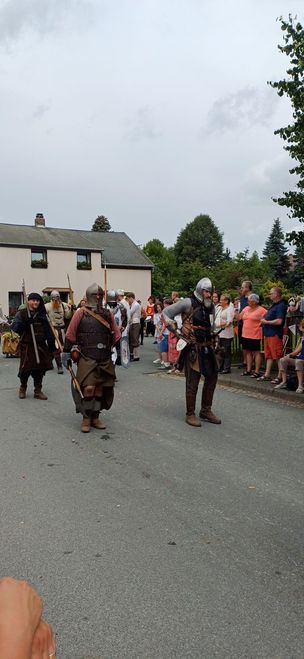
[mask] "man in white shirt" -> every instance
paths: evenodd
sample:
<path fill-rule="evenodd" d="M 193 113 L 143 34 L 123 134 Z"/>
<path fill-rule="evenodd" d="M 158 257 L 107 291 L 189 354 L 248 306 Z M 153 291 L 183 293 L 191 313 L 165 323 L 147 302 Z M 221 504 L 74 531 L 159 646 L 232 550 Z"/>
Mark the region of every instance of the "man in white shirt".
<path fill-rule="evenodd" d="M 129 332 L 130 361 L 139 361 L 140 329 L 141 309 L 141 305 L 136 301 L 135 294 L 130 292 L 127 297 L 128 302 L 130 311 Z"/>

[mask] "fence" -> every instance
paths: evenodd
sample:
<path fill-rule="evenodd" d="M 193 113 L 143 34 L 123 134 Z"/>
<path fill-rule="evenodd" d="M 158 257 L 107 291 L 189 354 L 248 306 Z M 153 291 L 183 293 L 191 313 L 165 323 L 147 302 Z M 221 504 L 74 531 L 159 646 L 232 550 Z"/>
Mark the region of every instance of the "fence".
<path fill-rule="evenodd" d="M 288 314 L 286 317 L 284 332 L 284 335 L 288 337 L 286 341 L 284 350 L 285 354 L 292 352 L 295 348 L 302 334 L 299 328 L 300 323 L 303 318 L 303 314 L 299 313 L 295 314 Z M 234 338 L 232 344 L 232 361 L 234 364 L 243 362 L 242 349 L 240 343 L 238 334 L 235 333 Z"/>

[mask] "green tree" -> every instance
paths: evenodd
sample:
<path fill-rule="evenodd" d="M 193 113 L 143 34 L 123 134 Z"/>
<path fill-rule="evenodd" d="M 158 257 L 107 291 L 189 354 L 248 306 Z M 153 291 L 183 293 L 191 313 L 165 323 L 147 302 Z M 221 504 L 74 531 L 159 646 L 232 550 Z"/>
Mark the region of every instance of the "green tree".
<path fill-rule="evenodd" d="M 290 61 L 287 71 L 287 78 L 279 81 L 269 83 L 277 92 L 280 97 L 284 96 L 288 97 L 291 103 L 293 122 L 275 131 L 284 141 L 284 148 L 296 164 L 289 170 L 291 174 L 296 174 L 298 179 L 293 190 L 283 193 L 281 197 L 275 198 L 274 201 L 280 205 L 289 209 L 289 217 L 303 223 L 304 219 L 304 29 L 300 23 L 290 15 L 287 21 L 280 17 L 281 27 L 283 34 L 284 45 L 277 46 L 280 52 L 286 54 Z M 304 244 L 304 231 L 291 231 L 287 236 L 288 240 L 296 244 Z"/>
<path fill-rule="evenodd" d="M 152 262 L 154 265 L 154 269 L 152 273 L 152 292 L 155 296 L 160 297 L 168 296 L 173 290 L 180 290 L 180 283 L 174 251 L 172 247 L 167 248 L 159 239 L 151 239 L 143 248 L 144 252 Z"/>
<path fill-rule="evenodd" d="M 263 286 L 261 286 L 260 290 L 260 294 L 263 300 L 266 304 L 271 304 L 270 292 L 271 288 L 277 287 L 281 289 L 282 291 L 282 296 L 286 301 L 290 297 L 291 293 L 282 281 L 278 280 L 274 281 L 272 280 L 268 280 L 264 282 Z"/>
<path fill-rule="evenodd" d="M 107 218 L 103 215 L 99 215 L 95 220 L 92 226 L 92 231 L 99 232 L 107 232 L 111 231 L 111 227 L 109 222 Z"/>
<path fill-rule="evenodd" d="M 290 289 L 297 293 L 303 294 L 304 290 L 304 248 L 301 246 L 297 246 L 295 252 L 295 263 L 294 267 L 290 269 L 288 277 L 288 285 Z"/>
<path fill-rule="evenodd" d="M 247 280 L 252 281 L 254 291 L 258 292 L 264 280 L 270 277 L 270 271 L 269 264 L 260 259 L 256 250 L 250 256 L 248 248 L 244 251 L 237 253 L 235 257 L 225 260 L 209 270 L 209 275 L 216 289 L 220 292 L 228 292 L 234 299 L 239 293 L 239 289 L 242 281 Z"/>
<path fill-rule="evenodd" d="M 208 215 L 199 215 L 192 221 L 188 223 L 178 236 L 174 248 L 178 266 L 185 263 L 194 262 L 200 263 L 203 268 L 214 266 L 222 260 L 224 256 L 223 249 L 223 235 L 216 226 L 212 220 Z"/>
<path fill-rule="evenodd" d="M 275 280 L 280 279 L 284 279 L 288 273 L 289 267 L 288 251 L 285 245 L 285 238 L 279 218 L 274 221 L 272 229 L 264 247 L 263 254 L 264 260 L 268 260 L 269 267 L 270 267 L 272 276 Z"/>

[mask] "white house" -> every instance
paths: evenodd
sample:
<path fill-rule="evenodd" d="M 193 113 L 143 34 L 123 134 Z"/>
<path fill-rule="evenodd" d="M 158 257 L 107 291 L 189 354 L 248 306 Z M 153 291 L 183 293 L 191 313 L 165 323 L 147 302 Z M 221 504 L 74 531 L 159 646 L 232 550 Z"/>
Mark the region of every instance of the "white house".
<path fill-rule="evenodd" d="M 48 293 L 54 289 L 59 291 L 63 300 L 67 300 L 69 292 L 68 277 L 69 276 L 76 304 L 78 303 L 91 283 L 96 282 L 108 290 L 120 288 L 135 293 L 136 298 L 145 302 L 151 293 L 151 276 L 153 264 L 124 232 L 99 232 L 54 228 L 46 228 L 43 214 L 36 214 L 34 226 L 0 223 L 0 306 L 5 314 L 12 316 L 23 301 L 22 292 L 22 280 L 25 280 L 26 292 Z"/>

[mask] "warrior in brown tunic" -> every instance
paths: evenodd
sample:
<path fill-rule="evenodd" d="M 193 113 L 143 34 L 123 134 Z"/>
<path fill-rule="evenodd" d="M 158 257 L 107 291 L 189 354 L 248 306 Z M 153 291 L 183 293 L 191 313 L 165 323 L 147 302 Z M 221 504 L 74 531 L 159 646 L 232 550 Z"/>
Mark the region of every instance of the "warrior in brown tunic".
<path fill-rule="evenodd" d="M 99 418 L 101 409 L 110 409 L 114 396 L 115 368 L 111 358 L 111 349 L 121 338 L 120 332 L 110 311 L 102 307 L 103 291 L 97 284 L 93 284 L 86 291 L 87 304 L 76 311 L 67 330 L 62 357 L 62 364 L 67 367 L 72 354 L 73 361 L 77 361 L 77 380 L 81 388 L 84 398 L 80 397 L 76 390 L 72 389 L 73 396 L 76 406 L 76 412 L 81 412 L 83 416 L 81 428 L 82 432 L 89 432 L 91 427 L 103 429 L 107 426 Z"/>
<path fill-rule="evenodd" d="M 12 324 L 12 330 L 20 335 L 20 366 L 18 375 L 20 379 L 21 383 L 19 391 L 19 398 L 26 398 L 27 385 L 29 377 L 32 376 L 34 383 L 34 397 L 41 400 L 46 400 L 47 396 L 42 391 L 42 381 L 46 371 L 53 368 L 52 364 L 53 354 L 55 347 L 55 342 L 46 315 L 43 299 L 38 293 L 31 293 L 28 297 L 28 308 L 22 309 L 17 312 Z M 31 325 L 33 326 L 39 359 L 39 363 L 37 363 L 31 329 Z"/>

